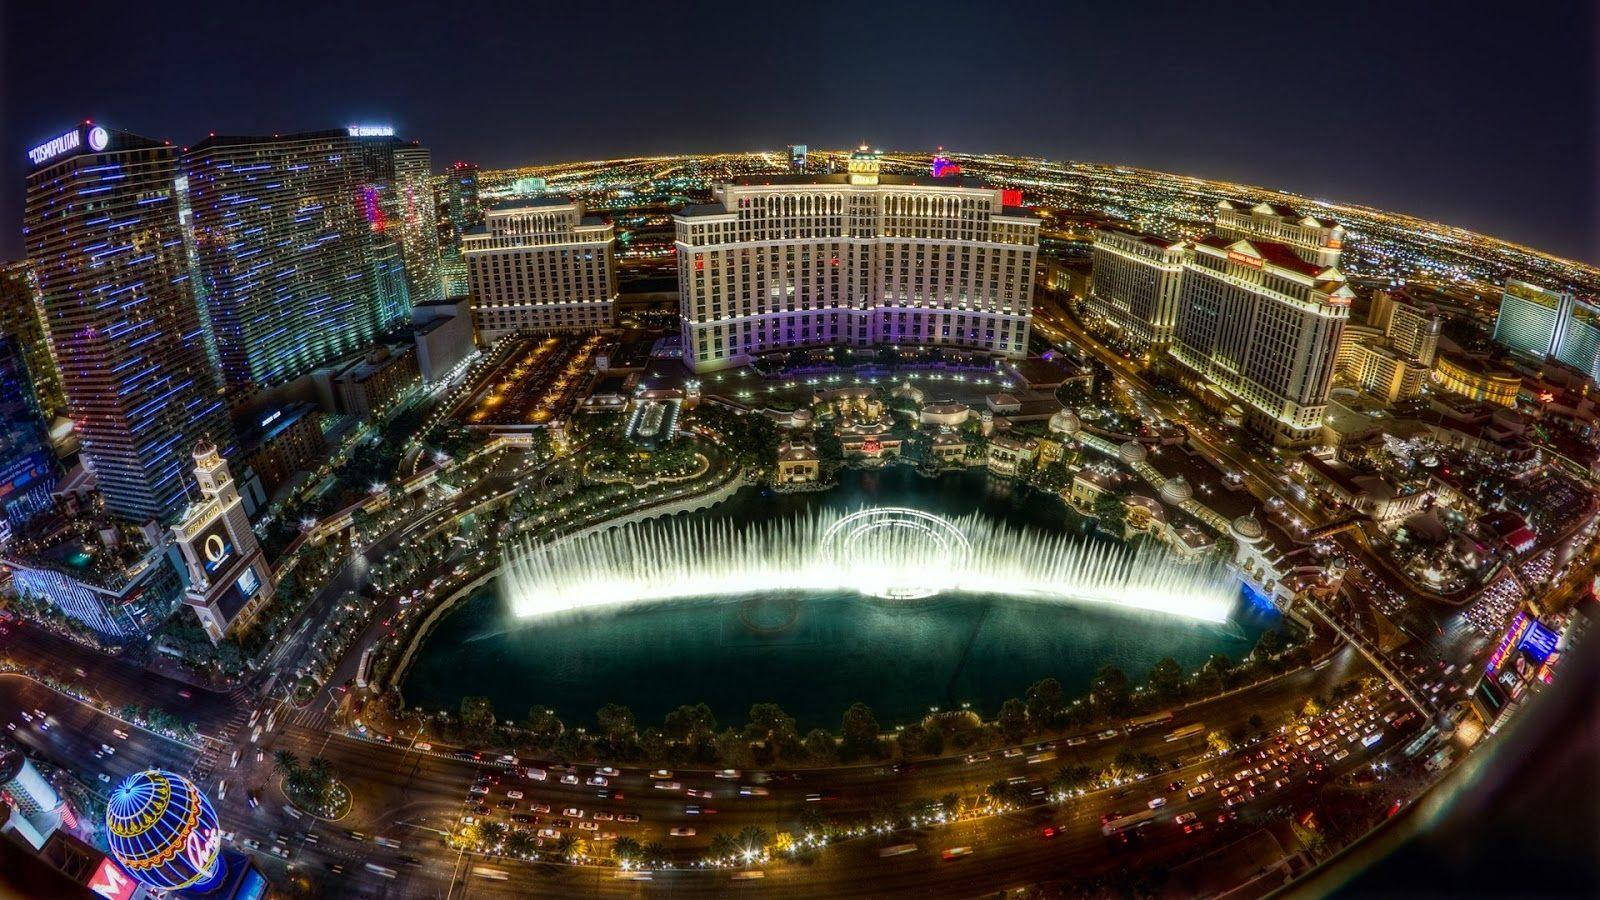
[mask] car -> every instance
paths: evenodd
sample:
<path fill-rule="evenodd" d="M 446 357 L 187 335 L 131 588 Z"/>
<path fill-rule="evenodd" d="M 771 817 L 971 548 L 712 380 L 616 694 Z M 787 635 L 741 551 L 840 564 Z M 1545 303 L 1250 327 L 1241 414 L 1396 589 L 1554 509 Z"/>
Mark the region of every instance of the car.
<path fill-rule="evenodd" d="M 697 833 L 695 828 L 683 826 L 670 828 L 668 834 L 673 837 L 694 837 Z"/>
<path fill-rule="evenodd" d="M 505 799 L 496 803 L 496 808 L 503 810 L 511 810 L 515 808 L 515 803 L 509 799 Z"/>
<path fill-rule="evenodd" d="M 768 796 L 770 792 L 766 788 L 757 786 L 741 786 L 739 789 L 739 795 L 745 797 L 763 797 Z"/>
<path fill-rule="evenodd" d="M 956 847 L 947 848 L 941 852 L 941 858 L 947 861 L 957 859 L 969 855 L 973 852 L 973 848 L 969 846 L 960 846 Z"/>
<path fill-rule="evenodd" d="M 682 784 L 678 782 L 673 781 L 671 782 L 659 782 L 654 785 L 654 789 L 669 791 L 677 791 L 682 789 Z"/>
<path fill-rule="evenodd" d="M 111 778 L 107 774 L 102 772 L 97 774 L 97 779 L 103 783 L 111 783 Z"/>
<path fill-rule="evenodd" d="M 1193 811 L 1189 811 L 1180 814 L 1174 818 L 1174 822 L 1179 825 L 1186 824 L 1195 821 L 1198 817 L 1198 813 Z"/>
<path fill-rule="evenodd" d="M 536 837 L 548 839 L 559 839 L 561 835 L 560 832 L 553 828 L 546 827 L 538 830 Z"/>
<path fill-rule="evenodd" d="M 1166 787 L 1166 789 L 1169 793 L 1177 791 L 1184 787 L 1186 782 L 1180 779 L 1169 783 Z"/>
<path fill-rule="evenodd" d="M 669 780 L 674 776 L 670 770 L 662 769 L 658 769 L 651 772 L 649 776 L 651 779 L 660 780 Z"/>
<path fill-rule="evenodd" d="M 1187 792 L 1187 796 L 1189 799 L 1193 799 L 1205 793 L 1206 789 L 1205 785 L 1198 785 Z"/>
<path fill-rule="evenodd" d="M 179 691 L 179 696 L 185 699 L 192 699 L 192 693 L 185 689 Z"/>
<path fill-rule="evenodd" d="M 713 792 L 706 790 L 692 789 L 692 788 L 685 791 L 686 795 L 690 797 L 695 797 L 703 799 L 709 799 L 713 797 Z"/>
<path fill-rule="evenodd" d="M 260 800 L 258 791 L 252 790 L 247 792 L 247 798 L 248 804 L 251 809 L 255 809 L 259 804 Z"/>
<path fill-rule="evenodd" d="M 739 769 L 722 769 L 715 773 L 715 778 L 726 780 L 737 780 L 740 776 Z M 601 774 L 608 774 L 603 772 Z"/>
<path fill-rule="evenodd" d="M 24 710 L 20 713 L 24 720 L 30 723 L 33 722 L 34 718 L 30 712 Z"/>
<path fill-rule="evenodd" d="M 1205 825 L 1204 822 L 1197 821 L 1183 825 L 1183 832 L 1186 834 L 1190 834 L 1204 829 Z"/>
<path fill-rule="evenodd" d="M 524 798 L 524 792 L 517 790 L 510 790 L 506 795 L 508 799 L 515 800 L 520 800 Z"/>
<path fill-rule="evenodd" d="M 429 742 L 419 742 L 415 744 L 415 748 L 421 751 L 433 751 L 433 745 Z"/>
<path fill-rule="evenodd" d="M 530 806 L 531 810 L 536 813 L 547 814 L 551 813 L 551 807 L 547 804 L 535 803 Z"/>
<path fill-rule="evenodd" d="M 990 754 L 986 753 L 980 753 L 978 754 L 970 754 L 965 757 L 965 761 L 969 764 L 986 761 L 990 759 Z"/>
<path fill-rule="evenodd" d="M 575 819 L 580 819 L 584 818 L 585 814 L 584 810 L 574 807 L 570 807 L 563 810 L 562 815 L 568 817 Z"/>
<path fill-rule="evenodd" d="M 1213 789 L 1222 790 L 1228 785 L 1227 780 L 1219 779 L 1212 783 Z"/>
<path fill-rule="evenodd" d="M 1148 801 L 1147 807 L 1152 810 L 1160 808 L 1167 804 L 1166 798 L 1157 796 Z"/>
<path fill-rule="evenodd" d="M 624 823 L 636 823 L 640 822 L 640 816 L 632 813 L 619 813 L 616 817 L 616 821 Z"/>
<path fill-rule="evenodd" d="M 557 828 L 571 828 L 573 825 L 573 821 L 566 818 L 555 818 L 551 824 Z"/>
<path fill-rule="evenodd" d="M 581 830 L 594 831 L 598 831 L 599 827 L 598 823 L 591 821 L 577 822 L 577 827 Z"/>
<path fill-rule="evenodd" d="M 514 756 L 510 754 L 505 754 L 498 757 L 498 762 L 511 766 L 515 766 L 518 765 L 518 759 Z"/>
<path fill-rule="evenodd" d="M 596 774 L 608 777 L 616 777 L 620 775 L 620 771 L 614 767 L 610 766 L 603 766 L 596 769 Z"/>
<path fill-rule="evenodd" d="M 128 733 L 118 728 L 113 728 L 112 733 L 117 737 L 124 740 L 128 738 Z"/>
<path fill-rule="evenodd" d="M 564 775 L 559 779 L 561 784 L 568 785 L 575 785 L 579 784 L 580 779 L 578 775 L 569 773 Z"/>
<path fill-rule="evenodd" d="M 609 785 L 609 781 L 606 777 L 599 775 L 592 775 L 586 781 L 587 786 L 602 787 Z"/>
<path fill-rule="evenodd" d="M 479 796 L 488 794 L 488 786 L 479 784 L 473 784 L 469 789 L 469 795 Z"/>
<path fill-rule="evenodd" d="M 593 813 L 593 819 L 597 821 L 611 821 L 616 818 L 615 814 L 604 810 Z"/>
<path fill-rule="evenodd" d="M 1332 757 L 1336 762 L 1343 760 L 1349 756 L 1349 751 L 1346 749 L 1341 749 Z"/>
<path fill-rule="evenodd" d="M 1023 755 L 1024 751 L 1020 748 L 1012 747 L 1014 748 L 1008 748 L 1003 751 L 1003 758 L 1015 758 Z"/>

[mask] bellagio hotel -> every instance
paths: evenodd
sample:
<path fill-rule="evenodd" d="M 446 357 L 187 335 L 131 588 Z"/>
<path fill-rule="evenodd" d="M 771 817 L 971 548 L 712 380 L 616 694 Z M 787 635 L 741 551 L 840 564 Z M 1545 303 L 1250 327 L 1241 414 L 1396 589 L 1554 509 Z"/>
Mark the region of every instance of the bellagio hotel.
<path fill-rule="evenodd" d="M 1039 220 L 1021 208 L 1003 205 L 1003 192 L 956 177 L 935 178 L 880 175 L 877 154 L 861 151 L 852 155 L 846 175 L 751 176 L 715 188 L 715 203 L 690 206 L 674 216 L 685 361 L 698 373 L 746 364 L 761 354 L 832 345 L 938 346 L 970 350 L 1011 358 L 1024 357 L 1028 341 L 1031 286 L 1039 238 Z"/>

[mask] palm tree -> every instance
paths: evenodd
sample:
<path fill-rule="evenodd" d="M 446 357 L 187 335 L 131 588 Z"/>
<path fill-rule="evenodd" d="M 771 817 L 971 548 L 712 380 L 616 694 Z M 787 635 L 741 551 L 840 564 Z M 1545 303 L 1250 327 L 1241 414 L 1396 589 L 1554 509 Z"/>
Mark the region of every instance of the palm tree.
<path fill-rule="evenodd" d="M 576 838 L 570 834 L 563 834 L 557 841 L 555 849 L 558 856 L 564 861 L 570 862 L 574 855 L 575 849 L 578 842 Z"/>
<path fill-rule="evenodd" d="M 642 855 L 642 847 L 636 839 L 626 836 L 622 836 L 617 839 L 614 845 L 614 853 L 619 860 L 631 862 L 637 862 Z"/>
<path fill-rule="evenodd" d="M 718 833 L 713 838 L 710 844 L 709 852 L 712 858 L 719 860 L 733 858 L 738 854 L 739 848 L 733 837 L 726 833 Z"/>
<path fill-rule="evenodd" d="M 652 841 L 644 846 L 642 850 L 644 858 L 653 865 L 658 865 L 667 861 L 668 855 L 666 848 L 659 842 Z"/>
<path fill-rule="evenodd" d="M 758 856 L 765 851 L 770 841 L 770 834 L 765 830 L 756 826 L 748 826 L 740 831 L 737 840 L 740 849 L 748 858 Z"/>
<path fill-rule="evenodd" d="M 292 777 L 299 767 L 298 755 L 287 749 L 280 749 L 274 752 L 274 772 L 287 779 Z"/>
<path fill-rule="evenodd" d="M 306 772 L 308 783 L 312 790 L 320 795 L 324 793 L 333 780 L 331 766 L 325 758 L 318 756 L 310 759 L 306 766 Z"/>
<path fill-rule="evenodd" d="M 523 857 L 531 856 L 537 847 L 534 837 L 526 831 L 513 831 L 505 837 L 503 845 L 505 852 L 512 856 Z"/>
<path fill-rule="evenodd" d="M 506 836 L 506 827 L 503 823 L 491 820 L 483 823 L 480 828 L 480 834 L 483 842 L 487 847 L 492 848 L 499 846 Z"/>

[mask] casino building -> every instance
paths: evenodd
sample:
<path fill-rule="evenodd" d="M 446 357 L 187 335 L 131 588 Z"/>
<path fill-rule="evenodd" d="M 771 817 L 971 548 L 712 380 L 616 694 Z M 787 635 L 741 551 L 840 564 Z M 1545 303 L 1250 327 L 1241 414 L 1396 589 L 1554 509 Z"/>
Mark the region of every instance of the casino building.
<path fill-rule="evenodd" d="M 685 362 L 698 373 L 743 365 L 761 354 L 824 346 L 909 345 L 960 348 L 1007 358 L 1024 357 L 1028 341 L 1031 290 L 1039 239 L 1039 220 L 1023 208 L 1004 205 L 1004 193 L 957 176 L 941 178 L 881 175 L 877 154 L 863 150 L 852 154 L 846 174 L 754 176 L 716 187 L 714 203 L 690 206 L 674 216 Z"/>
<path fill-rule="evenodd" d="M 614 224 L 597 216 L 586 216 L 581 203 L 560 198 L 508 200 L 486 209 L 484 224 L 470 228 L 463 235 L 462 252 L 467 262 L 473 323 L 483 344 L 491 344 L 510 333 L 593 329 L 609 326 L 614 320 L 617 291 Z"/>
<path fill-rule="evenodd" d="M 1592 380 L 1600 380 L 1600 302 L 1577 295 L 1570 291 L 1560 292 L 1510 278 L 1504 289 L 1494 335 L 1496 341 L 1519 355 L 1537 362 L 1552 358 L 1576 369 Z"/>
<path fill-rule="evenodd" d="M 1223 200 L 1217 208 L 1217 234 L 1196 241 L 1184 264 L 1172 358 L 1204 387 L 1216 389 L 1243 409 L 1245 426 L 1277 446 L 1303 446 L 1315 443 L 1320 433 L 1343 330 L 1354 294 L 1335 265 L 1342 245 L 1342 228 L 1335 223 L 1297 214 L 1286 208 L 1263 203 L 1244 212 L 1243 205 Z"/>
<path fill-rule="evenodd" d="M 186 505 L 186 449 L 200 439 L 223 440 L 229 429 L 215 371 L 214 340 L 197 304 L 184 226 L 187 184 L 178 171 L 176 150 L 168 144 L 87 122 L 31 150 L 24 220 L 26 247 L 34 265 L 70 411 L 80 434 L 85 463 L 96 475 L 108 511 L 129 521 L 170 520 Z"/>
<path fill-rule="evenodd" d="M 1098 229 L 1095 234 L 1093 246 L 1093 286 L 1086 301 L 1090 312 L 1100 317 L 1138 350 L 1161 352 L 1170 344 L 1176 323 L 1179 294 L 1187 246 L 1184 242 L 1112 229 Z"/>
<path fill-rule="evenodd" d="M 272 572 L 263 557 L 226 464 L 213 444 L 201 443 L 194 450 L 195 477 L 204 499 L 191 506 L 183 520 L 171 530 L 188 572 L 188 588 L 183 599 L 195 612 L 206 633 L 214 643 L 250 623 L 273 596 Z"/>

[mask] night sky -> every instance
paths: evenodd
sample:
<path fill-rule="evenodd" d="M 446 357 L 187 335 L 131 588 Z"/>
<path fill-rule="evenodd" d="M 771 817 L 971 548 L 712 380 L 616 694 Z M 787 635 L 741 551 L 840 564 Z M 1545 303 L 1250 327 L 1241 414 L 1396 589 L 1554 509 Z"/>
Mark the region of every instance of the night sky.
<path fill-rule="evenodd" d="M 872 143 L 886 148 L 999 151 L 1134 165 L 1229 179 L 1417 214 L 1592 262 L 1600 262 L 1596 220 L 1597 29 L 1591 2 L 1322 3 L 1071 3 L 663 3 L 389 2 L 309 4 L 293 14 L 264 3 L 0 0 L 5 9 L 3 159 L 0 163 L 0 257 L 18 257 L 25 150 L 85 118 L 182 144 L 217 133 L 272 133 L 335 127 L 357 121 L 388 122 L 432 148 L 436 168 L 462 158 L 490 167 L 626 155 Z"/>

